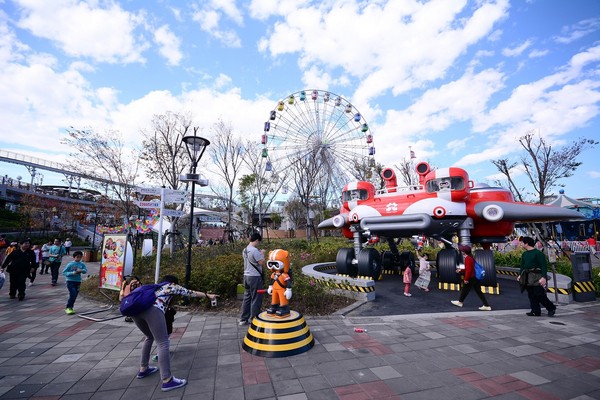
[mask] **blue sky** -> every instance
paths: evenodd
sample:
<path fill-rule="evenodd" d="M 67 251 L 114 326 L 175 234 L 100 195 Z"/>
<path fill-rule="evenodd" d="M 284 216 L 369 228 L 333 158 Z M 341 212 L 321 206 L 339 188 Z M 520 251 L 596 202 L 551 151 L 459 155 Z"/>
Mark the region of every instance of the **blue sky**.
<path fill-rule="evenodd" d="M 140 131 L 148 128 L 153 115 L 171 111 L 191 114 L 195 123 L 209 139 L 210 127 L 221 117 L 242 137 L 260 142 L 264 122 L 279 100 L 306 88 L 330 91 L 346 98 L 365 118 L 374 137 L 377 161 L 389 166 L 408 156 L 410 145 L 418 158 L 438 167 L 463 166 L 475 181 L 492 181 L 497 172 L 489 160 L 501 158 L 517 159 L 520 153 L 517 138 L 533 130 L 557 147 L 581 137 L 600 139 L 600 2 L 596 0 L 462 1 L 454 0 L 326 1 L 224 0 L 202 1 L 0 0 L 0 116 L 3 122 L 0 149 L 61 162 L 71 151 L 60 143 L 66 127 L 119 130 L 132 148 L 141 141 Z M 581 156 L 582 165 L 575 176 L 563 181 L 567 194 L 574 197 L 600 197 L 599 146 Z M 26 169 L 0 162 L 0 173 L 30 179 Z M 61 176 L 47 172 L 43 183 L 60 183 Z"/>

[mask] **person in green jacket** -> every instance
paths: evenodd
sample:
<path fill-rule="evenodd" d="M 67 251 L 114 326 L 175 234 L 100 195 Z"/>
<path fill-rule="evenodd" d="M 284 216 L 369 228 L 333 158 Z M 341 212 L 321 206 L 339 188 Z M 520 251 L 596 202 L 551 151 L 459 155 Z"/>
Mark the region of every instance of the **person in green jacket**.
<path fill-rule="evenodd" d="M 556 311 L 556 307 L 548 298 L 546 294 L 547 274 L 548 273 L 546 256 L 539 250 L 535 248 L 535 241 L 530 237 L 522 237 L 521 241 L 526 251 L 521 256 L 520 275 L 526 274 L 531 275 L 528 279 L 526 275 L 524 280 L 530 303 L 531 311 L 525 314 L 529 316 L 541 316 L 541 304 L 548 310 L 548 316 L 554 316 Z"/>
<path fill-rule="evenodd" d="M 80 251 L 74 251 L 73 256 L 74 260 L 68 263 L 61 273 L 65 276 L 67 288 L 69 292 L 69 296 L 65 311 L 69 315 L 75 314 L 73 307 L 79 292 L 82 279 L 81 278 L 81 274 L 87 274 L 87 266 L 81 261 L 84 254 Z"/>

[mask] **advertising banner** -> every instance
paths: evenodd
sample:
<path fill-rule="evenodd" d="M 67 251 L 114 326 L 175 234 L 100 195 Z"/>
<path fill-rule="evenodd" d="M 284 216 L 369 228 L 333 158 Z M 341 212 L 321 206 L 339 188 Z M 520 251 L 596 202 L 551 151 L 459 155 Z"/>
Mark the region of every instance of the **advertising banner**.
<path fill-rule="evenodd" d="M 123 279 L 125 258 L 127 246 L 127 235 L 123 234 L 105 234 L 102 246 L 100 276 L 100 288 L 115 290 L 119 291 Z"/>

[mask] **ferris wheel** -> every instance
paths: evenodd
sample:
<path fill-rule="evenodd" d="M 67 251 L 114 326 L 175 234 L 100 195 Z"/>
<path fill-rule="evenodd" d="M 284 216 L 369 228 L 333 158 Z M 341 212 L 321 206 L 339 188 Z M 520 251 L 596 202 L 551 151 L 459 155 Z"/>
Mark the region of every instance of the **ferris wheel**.
<path fill-rule="evenodd" d="M 262 146 L 262 157 L 266 159 L 266 171 L 283 172 L 295 162 L 310 155 L 316 158 L 321 170 L 319 179 L 333 190 L 329 191 L 338 197 L 343 186 L 348 182 L 356 180 L 357 166 L 374 166 L 375 148 L 373 144 L 373 136 L 365 119 L 351 103 L 342 97 L 328 91 L 316 90 L 303 90 L 292 94 L 279 101 L 269 115 L 269 119 L 264 124 L 264 130 L 261 140 Z"/>

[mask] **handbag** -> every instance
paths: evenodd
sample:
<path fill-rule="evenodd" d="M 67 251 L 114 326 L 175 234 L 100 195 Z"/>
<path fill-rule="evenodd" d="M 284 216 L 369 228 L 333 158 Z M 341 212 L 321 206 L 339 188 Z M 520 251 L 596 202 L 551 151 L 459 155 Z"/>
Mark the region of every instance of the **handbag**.
<path fill-rule="evenodd" d="M 536 268 L 537 269 L 530 269 L 527 274 L 527 286 L 541 286 L 539 282 L 539 281 L 542 277 L 542 275 L 541 270 Z"/>

